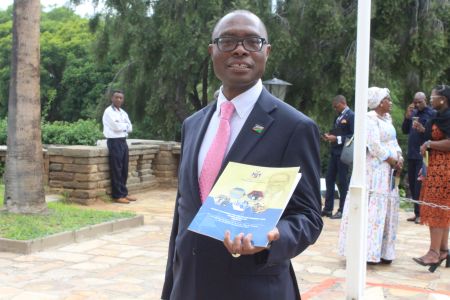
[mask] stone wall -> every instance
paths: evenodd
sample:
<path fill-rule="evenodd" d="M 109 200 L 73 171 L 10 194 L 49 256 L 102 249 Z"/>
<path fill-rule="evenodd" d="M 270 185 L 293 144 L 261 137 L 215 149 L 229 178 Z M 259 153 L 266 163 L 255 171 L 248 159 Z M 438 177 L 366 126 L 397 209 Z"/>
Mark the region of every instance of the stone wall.
<path fill-rule="evenodd" d="M 100 198 L 109 198 L 111 191 L 108 158 L 108 151 L 104 141 L 99 141 L 98 146 L 48 146 L 44 153 L 45 165 L 44 171 L 50 193 L 62 193 L 71 201 L 88 205 Z M 127 185 L 130 193 L 135 193 L 158 187 L 176 187 L 180 150 L 180 144 L 172 142 L 145 140 L 130 140 L 129 145 L 129 174 Z M 0 149 L 0 159 L 4 158 L 6 149 Z"/>
<path fill-rule="evenodd" d="M 44 184 L 46 185 L 48 184 L 49 166 L 49 159 L 48 154 L 46 149 L 43 150 L 44 176 Z M 0 161 L 3 165 L 5 163 L 6 157 L 6 153 L 7 147 L 4 145 L 0 145 Z"/>

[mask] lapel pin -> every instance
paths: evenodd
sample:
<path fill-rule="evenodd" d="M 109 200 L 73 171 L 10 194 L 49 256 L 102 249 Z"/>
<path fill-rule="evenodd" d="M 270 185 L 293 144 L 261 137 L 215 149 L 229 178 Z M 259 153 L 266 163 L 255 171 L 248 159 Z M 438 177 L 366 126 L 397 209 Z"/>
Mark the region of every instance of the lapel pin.
<path fill-rule="evenodd" d="M 252 129 L 252 131 L 257 132 L 255 133 L 261 134 L 264 129 L 265 128 L 261 125 L 257 124 L 255 124 Z"/>

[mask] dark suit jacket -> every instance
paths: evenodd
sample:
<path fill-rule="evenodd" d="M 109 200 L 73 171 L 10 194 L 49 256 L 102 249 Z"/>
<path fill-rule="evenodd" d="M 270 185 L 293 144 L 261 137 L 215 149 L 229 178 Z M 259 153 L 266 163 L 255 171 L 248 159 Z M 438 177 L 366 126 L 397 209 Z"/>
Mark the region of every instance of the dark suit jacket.
<path fill-rule="evenodd" d="M 348 109 L 336 125 L 336 121 L 339 116 L 334 119 L 333 128 L 330 132 L 331 134 L 342 137 L 342 144 L 335 143 L 331 143 L 331 149 L 332 153 L 336 155 L 340 155 L 342 151 L 345 141 L 346 137 L 350 138 L 354 133 L 354 112 L 350 109 Z"/>
<path fill-rule="evenodd" d="M 210 119 L 216 107 L 215 102 L 185 120 L 182 130 L 182 145 L 179 172 L 179 184 L 169 248 L 167 267 L 162 299 L 204 300 L 239 299 L 247 300 L 254 299 L 299 299 L 300 295 L 290 260 L 316 241 L 322 228 L 319 174 L 320 169 L 319 148 L 319 133 L 314 121 L 273 96 L 264 88 L 247 120 L 224 161 L 222 168 L 230 161 L 270 167 L 284 167 L 301 166 L 302 177 L 277 226 L 280 233 L 280 239 L 274 242 L 271 248 L 256 254 L 233 258 L 227 251 L 223 242 L 186 230 L 201 206 L 199 193 L 197 160 L 200 147 Z M 263 133 L 258 133 L 251 129 L 257 124 L 264 127 Z"/>

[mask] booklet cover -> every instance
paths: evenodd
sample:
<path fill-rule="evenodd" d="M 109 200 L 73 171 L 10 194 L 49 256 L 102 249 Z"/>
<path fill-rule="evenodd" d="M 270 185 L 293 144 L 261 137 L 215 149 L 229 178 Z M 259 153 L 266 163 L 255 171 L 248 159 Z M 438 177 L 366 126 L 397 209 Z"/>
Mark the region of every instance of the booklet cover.
<path fill-rule="evenodd" d="M 275 227 L 281 216 L 301 177 L 300 167 L 277 168 L 263 167 L 230 162 L 225 169 L 190 225 L 189 230 L 223 241 L 226 229 L 230 231 L 232 238 L 241 232 L 245 234 L 252 233 L 254 246 L 266 247 L 268 243 L 267 233 Z"/>

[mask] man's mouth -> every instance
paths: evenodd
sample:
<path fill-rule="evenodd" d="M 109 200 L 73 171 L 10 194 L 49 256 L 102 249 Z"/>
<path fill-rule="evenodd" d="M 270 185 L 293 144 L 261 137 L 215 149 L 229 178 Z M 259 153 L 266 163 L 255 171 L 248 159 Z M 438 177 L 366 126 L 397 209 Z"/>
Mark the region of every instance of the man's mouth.
<path fill-rule="evenodd" d="M 232 68 L 245 70 L 243 69 L 249 69 L 249 65 L 245 64 L 241 64 L 235 63 L 237 64 L 231 64 L 230 67 Z"/>

